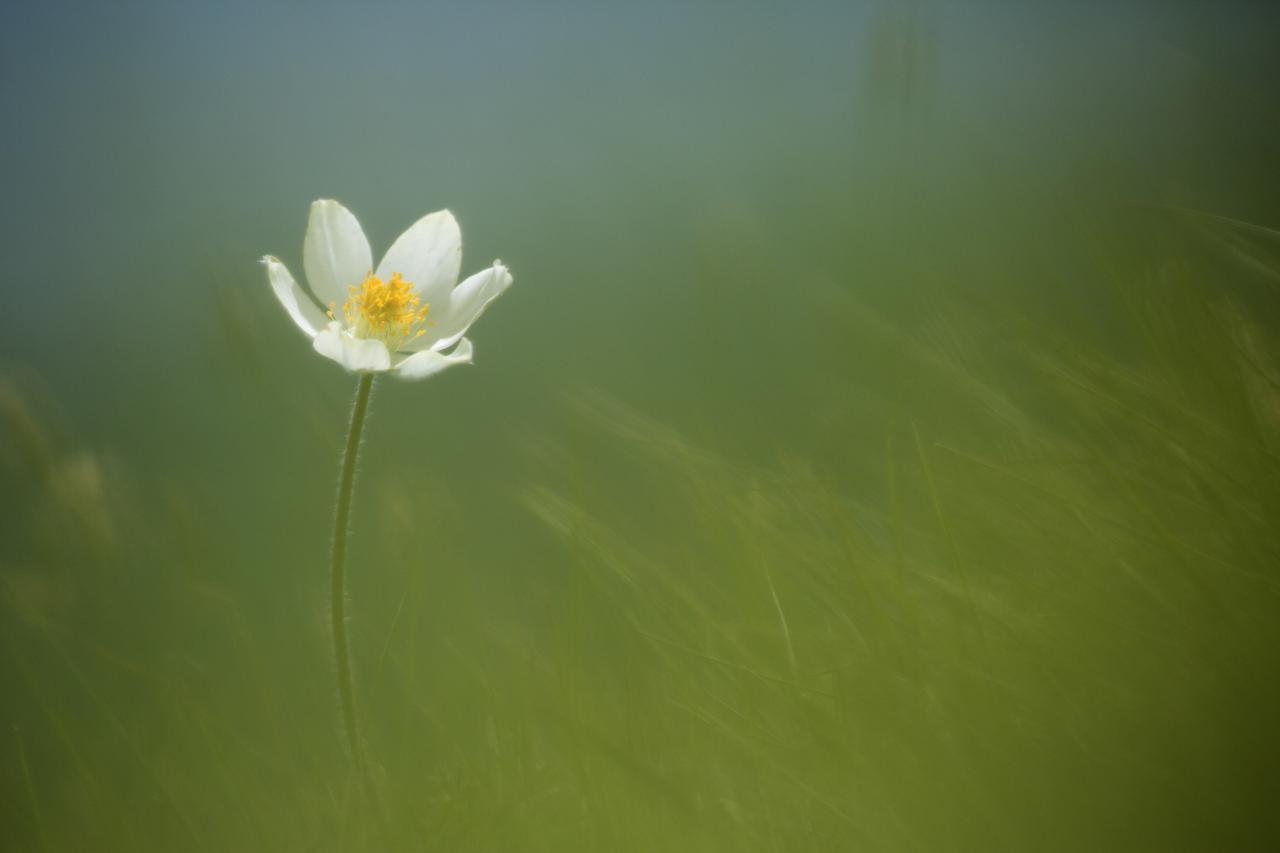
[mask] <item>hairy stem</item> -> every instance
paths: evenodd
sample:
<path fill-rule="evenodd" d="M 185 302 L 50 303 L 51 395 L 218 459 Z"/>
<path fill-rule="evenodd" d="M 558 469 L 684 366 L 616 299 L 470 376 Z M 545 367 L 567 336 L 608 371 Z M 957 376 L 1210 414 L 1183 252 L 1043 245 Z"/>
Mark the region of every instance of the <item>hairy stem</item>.
<path fill-rule="evenodd" d="M 366 373 L 359 378 L 349 431 L 342 463 L 332 547 L 331 572 L 331 624 L 343 721 L 358 779 L 363 780 L 365 771 L 361 739 L 359 735 L 346 618 L 346 553 L 354 483 L 361 438 L 372 392 L 374 375 Z"/>

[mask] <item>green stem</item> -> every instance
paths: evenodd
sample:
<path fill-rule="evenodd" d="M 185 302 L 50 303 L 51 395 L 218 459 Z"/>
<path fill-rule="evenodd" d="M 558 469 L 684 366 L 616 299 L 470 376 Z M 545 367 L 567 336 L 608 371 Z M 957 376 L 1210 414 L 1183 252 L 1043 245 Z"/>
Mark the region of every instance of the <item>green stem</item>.
<path fill-rule="evenodd" d="M 343 720 L 357 776 L 363 783 L 365 769 L 361 741 L 359 737 L 346 618 L 345 570 L 349 522 L 355 476 L 362 432 L 367 415 L 375 375 L 367 373 L 359 377 L 349 431 L 342 463 L 333 541 L 331 568 L 331 623 Z"/>

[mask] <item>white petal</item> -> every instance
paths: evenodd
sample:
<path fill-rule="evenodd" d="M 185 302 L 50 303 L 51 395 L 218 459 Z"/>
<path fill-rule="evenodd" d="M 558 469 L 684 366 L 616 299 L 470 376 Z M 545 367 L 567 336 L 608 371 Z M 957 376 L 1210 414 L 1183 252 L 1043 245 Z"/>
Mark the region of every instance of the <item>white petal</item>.
<path fill-rule="evenodd" d="M 398 377 L 408 380 L 418 380 L 426 378 L 458 364 L 468 364 L 472 362 L 473 349 L 470 341 L 463 338 L 452 353 L 445 354 L 432 350 L 425 350 L 409 356 L 397 365 L 395 372 Z"/>
<path fill-rule="evenodd" d="M 270 283 L 273 291 L 297 326 L 309 337 L 314 338 L 318 330 L 324 326 L 326 321 L 325 315 L 301 289 L 283 263 L 273 256 L 266 256 L 261 260 L 267 270 Z"/>
<path fill-rule="evenodd" d="M 371 253 L 368 242 L 356 218 L 344 207 L 334 200 L 318 200 L 312 204 L 304 244 L 304 267 L 309 285 L 321 303 L 327 306 L 333 303 L 340 305 L 347 299 L 349 287 L 359 286 L 372 268 Z"/>
<path fill-rule="evenodd" d="M 429 330 L 436 336 L 429 348 L 436 350 L 447 348 L 460 338 L 483 312 L 487 306 L 512 285 L 513 279 L 508 269 L 498 260 L 492 267 L 470 277 L 457 286 L 450 295 L 447 308 L 436 321 L 436 326 Z"/>
<path fill-rule="evenodd" d="M 331 321 L 325 329 L 317 334 L 313 342 L 314 349 L 319 353 L 337 362 L 350 372 L 383 372 L 390 369 L 390 355 L 385 345 L 379 340 L 355 338 L 336 321 Z"/>
<path fill-rule="evenodd" d="M 433 305 L 446 299 L 450 290 L 457 282 L 461 259 L 461 236 L 457 222 L 447 209 L 424 216 L 403 233 L 393 244 L 377 267 L 377 276 L 385 282 L 395 273 L 399 273 L 405 282 L 409 282 L 425 304 Z"/>

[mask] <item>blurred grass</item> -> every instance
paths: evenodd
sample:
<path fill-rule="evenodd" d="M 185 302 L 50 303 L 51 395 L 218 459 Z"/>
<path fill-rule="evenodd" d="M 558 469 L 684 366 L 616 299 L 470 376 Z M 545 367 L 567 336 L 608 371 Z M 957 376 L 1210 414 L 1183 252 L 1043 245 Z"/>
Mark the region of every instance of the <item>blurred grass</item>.
<path fill-rule="evenodd" d="M 141 490 L 125 465 L 79 444 L 34 376 L 8 372 L 0 385 L 4 456 L 3 668 L 17 759 L 2 772 L 6 850 L 788 850 L 1263 849 L 1280 837 L 1267 786 L 1280 759 L 1277 727 L 1280 560 L 1280 367 L 1266 311 L 1278 270 L 1269 231 L 1172 213 L 1157 224 L 1111 236 L 1143 250 L 1097 253 L 1087 310 L 1074 320 L 1033 298 L 983 301 L 922 283 L 910 305 L 864 299 L 839 284 L 804 295 L 825 361 L 807 435 L 750 443 L 733 422 L 674 423 L 591 386 L 561 393 L 537 428 L 508 431 L 525 465 L 476 499 L 424 464 L 370 464 L 357 498 L 354 642 L 364 719 L 390 838 L 360 810 L 341 750 L 317 572 L 287 576 L 284 595 L 250 602 L 236 572 L 273 572 L 275 550 L 247 557 L 221 535 L 196 483 Z M 302 394 L 317 423 L 302 445 L 322 459 L 337 439 L 339 405 Z M 228 301 L 223 316 L 255 316 Z"/>
<path fill-rule="evenodd" d="M 0 849 L 33 851 L 1248 850 L 1280 847 L 1270 787 L 1279 764 L 1280 346 L 1272 99 L 1277 17 L 1258 4 L 960 5 L 889 1 L 870 4 L 606 7 L 333 6 L 308 17 L 287 9 L 15 3 L 0 12 L 0 112 L 8 118 L 3 247 L 9 261 L 0 370 L 0 720 Z M 305 203 L 323 193 L 351 203 L 379 247 L 425 208 L 450 205 L 465 225 L 467 270 L 501 254 L 520 283 L 477 328 L 478 366 L 417 387 L 383 383 L 375 402 L 352 525 L 352 628 L 360 703 L 386 828 L 362 809 L 343 751 L 326 625 L 324 563 L 350 378 L 315 357 L 280 314 L 251 259 L 271 250 L 296 261 Z"/>

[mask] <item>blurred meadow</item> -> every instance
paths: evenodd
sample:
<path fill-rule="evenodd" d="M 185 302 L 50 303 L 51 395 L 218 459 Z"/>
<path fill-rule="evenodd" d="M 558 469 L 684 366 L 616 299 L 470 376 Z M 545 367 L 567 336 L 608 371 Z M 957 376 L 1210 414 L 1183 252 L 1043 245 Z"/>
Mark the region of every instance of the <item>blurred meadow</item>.
<path fill-rule="evenodd" d="M 5 3 L 0 10 L 0 253 L 0 757 L 0 849 L 18 851 L 785 851 L 1262 850 L 1280 847 L 1280 359 L 1280 12 L 1265 3 L 882 2 L 819 4 L 369 4 Z M 378 381 L 356 486 L 348 585 L 356 689 L 377 804 L 363 800 L 344 745 L 328 630 L 328 544 L 354 378 L 315 354 L 274 300 L 257 258 L 277 254 L 299 275 L 308 203 L 324 196 L 351 207 L 379 255 L 418 215 L 447 206 L 462 223 L 464 276 L 501 257 L 517 281 L 472 330 L 476 362 L 420 384 Z"/>

